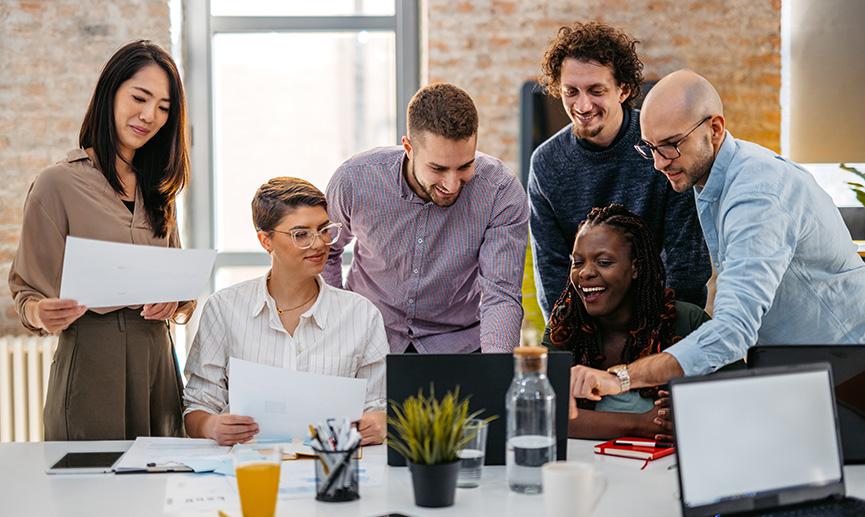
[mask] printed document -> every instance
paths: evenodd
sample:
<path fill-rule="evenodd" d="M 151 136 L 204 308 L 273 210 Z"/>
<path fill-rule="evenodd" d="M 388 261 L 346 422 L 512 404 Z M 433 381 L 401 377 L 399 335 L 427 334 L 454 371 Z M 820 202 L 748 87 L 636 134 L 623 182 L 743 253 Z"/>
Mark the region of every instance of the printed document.
<path fill-rule="evenodd" d="M 61 283 L 60 298 L 76 300 L 79 304 L 93 308 L 139 305 L 151 303 L 183 301 L 197 299 L 206 289 L 216 257 L 216 250 L 195 250 L 136 245 L 70 237 L 66 241 Z"/>
<path fill-rule="evenodd" d="M 231 414 L 252 416 L 261 428 L 255 440 L 282 439 L 293 438 L 302 441 L 309 433 L 309 425 L 318 423 L 329 418 L 347 418 L 352 421 L 359 420 L 363 411 L 367 380 L 361 379 L 321 375 L 258 364 L 231 357 L 229 361 L 230 380 L 229 385 L 229 401 Z"/>

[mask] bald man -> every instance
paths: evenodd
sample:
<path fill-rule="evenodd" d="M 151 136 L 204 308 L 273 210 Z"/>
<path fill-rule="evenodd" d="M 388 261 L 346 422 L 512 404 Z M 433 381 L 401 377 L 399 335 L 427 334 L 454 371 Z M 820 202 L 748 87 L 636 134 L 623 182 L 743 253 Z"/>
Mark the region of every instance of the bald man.
<path fill-rule="evenodd" d="M 865 292 L 865 266 L 835 205 L 804 168 L 756 144 L 736 139 L 726 130 L 722 102 L 714 87 L 704 77 L 683 69 L 666 76 L 648 93 L 640 116 L 642 140 L 636 147 L 642 156 L 654 161 L 654 168 L 665 175 L 676 192 L 685 192 L 693 187 L 700 223 L 718 277 L 713 319 L 665 351 L 618 368 L 615 374 L 576 366 L 572 373 L 572 390 L 575 396 L 598 400 L 602 396 L 642 387 L 662 385 L 675 376 L 705 374 L 743 358 L 753 344 L 844 344 L 865 343 L 865 305 L 858 300 Z"/>

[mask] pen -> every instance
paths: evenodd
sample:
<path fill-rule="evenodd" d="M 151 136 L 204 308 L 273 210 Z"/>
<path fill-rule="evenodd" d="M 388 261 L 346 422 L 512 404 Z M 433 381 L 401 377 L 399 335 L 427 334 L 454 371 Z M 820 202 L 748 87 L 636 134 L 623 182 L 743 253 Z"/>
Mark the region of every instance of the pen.
<path fill-rule="evenodd" d="M 648 447 L 661 448 L 668 448 L 673 447 L 673 443 L 668 442 L 642 441 L 630 440 L 615 440 L 613 445 L 634 446 Z"/>
<path fill-rule="evenodd" d="M 353 443 L 351 446 L 337 463 L 328 479 L 323 491 L 325 493 L 329 492 L 332 487 L 347 466 L 360 443 Z"/>
<path fill-rule="evenodd" d="M 321 448 L 321 441 L 315 428 L 313 425 L 308 425 L 311 439 L 318 443 Z"/>

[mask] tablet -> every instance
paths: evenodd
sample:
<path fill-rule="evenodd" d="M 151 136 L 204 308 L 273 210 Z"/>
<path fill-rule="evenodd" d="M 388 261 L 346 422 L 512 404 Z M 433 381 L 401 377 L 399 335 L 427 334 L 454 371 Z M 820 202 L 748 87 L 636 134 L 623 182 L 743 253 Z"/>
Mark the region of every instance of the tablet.
<path fill-rule="evenodd" d="M 118 460 L 124 453 L 123 451 L 115 451 L 113 452 L 71 452 L 66 454 L 52 466 L 47 471 L 48 474 L 82 473 L 104 473 L 111 472 L 113 467 Z"/>

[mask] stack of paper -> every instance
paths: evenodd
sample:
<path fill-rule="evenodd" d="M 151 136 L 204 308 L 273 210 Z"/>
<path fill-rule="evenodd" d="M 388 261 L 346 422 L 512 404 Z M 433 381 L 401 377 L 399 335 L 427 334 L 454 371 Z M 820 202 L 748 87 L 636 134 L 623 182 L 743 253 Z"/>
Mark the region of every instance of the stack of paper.
<path fill-rule="evenodd" d="M 213 440 L 205 439 L 172 438 L 164 437 L 138 437 L 133 444 L 121 458 L 115 466 L 115 472 L 119 473 L 140 472 L 161 472 L 176 471 L 209 472 L 230 459 L 228 455 L 230 447 L 217 445 Z"/>

